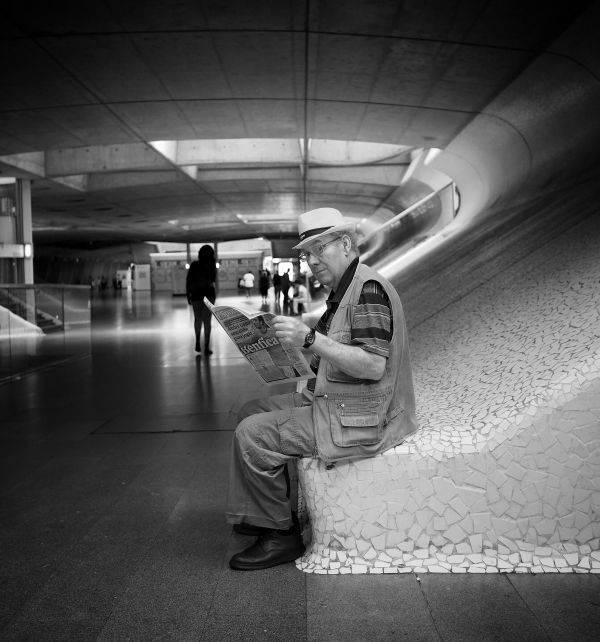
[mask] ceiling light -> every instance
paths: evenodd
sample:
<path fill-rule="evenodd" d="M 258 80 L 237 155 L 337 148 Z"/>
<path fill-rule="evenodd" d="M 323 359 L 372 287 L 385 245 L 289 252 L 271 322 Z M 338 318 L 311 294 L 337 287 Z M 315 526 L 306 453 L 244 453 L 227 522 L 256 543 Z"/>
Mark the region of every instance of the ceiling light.
<path fill-rule="evenodd" d="M 441 149 L 437 148 L 430 148 L 427 153 L 424 161 L 424 165 L 427 165 L 437 157 L 442 151 Z"/>

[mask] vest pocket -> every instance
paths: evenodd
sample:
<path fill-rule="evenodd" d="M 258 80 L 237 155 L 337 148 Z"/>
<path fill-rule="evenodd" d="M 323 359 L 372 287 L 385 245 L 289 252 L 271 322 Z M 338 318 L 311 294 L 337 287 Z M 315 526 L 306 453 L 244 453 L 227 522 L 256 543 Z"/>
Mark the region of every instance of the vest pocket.
<path fill-rule="evenodd" d="M 329 363 L 327 363 L 326 377 L 328 381 L 336 383 L 361 383 L 365 381 L 363 378 L 358 378 L 348 374 L 340 370 L 336 369 Z"/>
<path fill-rule="evenodd" d="M 376 444 L 381 440 L 383 433 L 383 422 L 380 416 L 386 395 L 377 394 L 358 398 L 333 398 L 329 395 L 328 403 L 329 409 L 332 440 L 336 446 L 345 447 Z"/>

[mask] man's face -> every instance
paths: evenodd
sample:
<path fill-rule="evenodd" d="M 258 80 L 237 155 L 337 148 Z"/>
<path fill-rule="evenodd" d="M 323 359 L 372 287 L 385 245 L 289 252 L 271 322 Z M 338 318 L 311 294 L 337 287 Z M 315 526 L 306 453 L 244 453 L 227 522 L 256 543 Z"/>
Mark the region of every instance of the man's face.
<path fill-rule="evenodd" d="M 307 255 L 307 262 L 315 278 L 326 286 L 334 290 L 336 289 L 349 263 L 346 245 L 348 244 L 347 237 L 332 236 L 323 238 L 307 247 L 305 251 Z"/>

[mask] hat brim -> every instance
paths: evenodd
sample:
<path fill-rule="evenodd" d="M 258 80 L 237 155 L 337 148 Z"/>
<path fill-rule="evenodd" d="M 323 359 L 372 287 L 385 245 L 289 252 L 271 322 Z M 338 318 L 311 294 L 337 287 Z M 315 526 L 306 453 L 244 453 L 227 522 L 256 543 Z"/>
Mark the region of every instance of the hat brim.
<path fill-rule="evenodd" d="M 334 226 L 318 234 L 306 238 L 291 249 L 302 250 L 322 238 L 338 233 L 355 231 L 356 227 L 356 223 L 345 223 L 345 224 Z"/>

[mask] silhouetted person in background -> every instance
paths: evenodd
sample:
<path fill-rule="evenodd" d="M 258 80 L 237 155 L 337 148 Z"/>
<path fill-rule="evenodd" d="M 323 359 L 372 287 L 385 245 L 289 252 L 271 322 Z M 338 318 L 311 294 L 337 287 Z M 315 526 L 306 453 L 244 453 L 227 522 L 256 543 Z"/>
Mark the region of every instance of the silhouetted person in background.
<path fill-rule="evenodd" d="M 210 245 L 203 245 L 198 252 L 198 260 L 191 263 L 186 279 L 186 291 L 188 303 L 192 305 L 194 313 L 195 347 L 195 352 L 201 352 L 200 345 L 201 328 L 204 327 L 204 346 L 206 355 L 212 354 L 209 345 L 211 330 L 211 313 L 203 301 L 205 296 L 212 304 L 216 299 L 216 264 L 214 250 Z"/>
<path fill-rule="evenodd" d="M 277 270 L 273 276 L 273 285 L 274 289 L 275 305 L 276 309 L 280 307 L 281 284 L 281 277 Z"/>
<path fill-rule="evenodd" d="M 284 313 L 288 311 L 289 307 L 289 296 L 290 280 L 289 269 L 281 276 L 281 288 L 283 295 L 283 309 Z"/>
<path fill-rule="evenodd" d="M 266 270 L 261 270 L 259 273 L 259 289 L 261 297 L 261 303 L 266 305 L 267 301 L 269 286 L 271 281 L 269 272 Z"/>

